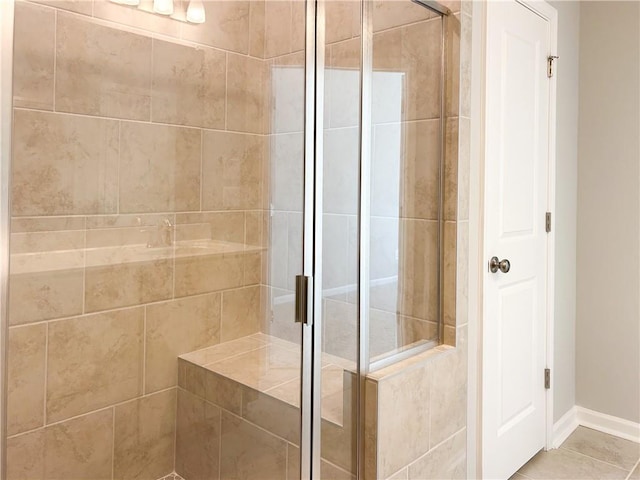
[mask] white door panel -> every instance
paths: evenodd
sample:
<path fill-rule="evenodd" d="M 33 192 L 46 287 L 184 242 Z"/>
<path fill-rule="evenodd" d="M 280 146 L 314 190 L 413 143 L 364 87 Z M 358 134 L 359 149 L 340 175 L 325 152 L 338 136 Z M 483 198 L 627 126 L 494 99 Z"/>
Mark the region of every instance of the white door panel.
<path fill-rule="evenodd" d="M 545 227 L 548 181 L 549 81 L 546 70 L 546 61 L 550 47 L 549 22 L 522 5 L 513 0 L 487 3 L 487 60 L 485 190 L 485 261 L 493 256 L 510 261 L 511 267 L 508 273 L 486 271 L 484 281 L 483 382 L 483 478 L 508 478 L 545 445 L 545 392 L 544 388 L 546 309 L 546 275 L 547 241 Z"/>

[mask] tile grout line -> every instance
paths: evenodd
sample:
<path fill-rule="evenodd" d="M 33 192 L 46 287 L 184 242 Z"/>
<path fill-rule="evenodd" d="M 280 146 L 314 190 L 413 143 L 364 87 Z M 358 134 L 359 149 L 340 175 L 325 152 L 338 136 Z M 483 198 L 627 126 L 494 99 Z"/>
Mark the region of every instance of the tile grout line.
<path fill-rule="evenodd" d="M 221 476 L 221 468 L 222 460 L 221 456 L 222 436 L 222 423 L 223 409 L 219 407 L 218 406 L 219 410 L 218 441 L 218 477 L 220 480 Z M 206 409 L 206 404 L 205 407 Z"/>
<path fill-rule="evenodd" d="M 45 340 L 44 363 L 44 380 L 43 403 L 43 422 L 42 429 L 47 425 L 47 401 L 48 379 L 48 361 L 49 339 L 49 322 L 45 322 Z"/>
<path fill-rule="evenodd" d="M 111 450 L 112 460 L 111 473 L 112 479 L 115 479 L 115 421 L 116 411 L 115 406 L 112 407 L 112 452 Z"/>
<path fill-rule="evenodd" d="M 20 111 L 35 112 L 54 115 L 66 115 L 84 118 L 89 118 L 105 121 L 117 121 L 141 124 L 171 127 L 179 129 L 186 129 L 208 131 L 220 133 L 224 133 L 248 135 L 258 137 L 265 137 L 275 135 L 291 135 L 301 133 L 299 132 L 284 132 L 276 134 L 266 134 L 250 131 L 227 129 L 220 129 L 204 127 L 196 125 L 143 120 L 135 118 L 119 117 L 111 117 L 100 115 L 70 111 L 54 111 L 41 108 L 17 106 L 13 110 Z M 106 213 L 104 214 L 88 214 L 92 216 L 109 215 L 115 215 Z M 184 213 L 199 213 L 194 210 L 189 210 Z M 142 214 L 157 213 L 155 212 L 138 212 Z M 183 213 L 181 212 L 169 212 L 172 213 Z M 356 128 L 354 127 L 343 127 L 346 128 Z M 23 217 L 29 217 L 28 214 Z M 75 216 L 73 215 L 65 215 L 67 216 Z M 64 215 L 57 215 L 58 216 L 66 216 Z"/>
<path fill-rule="evenodd" d="M 146 391 L 146 377 L 147 349 L 147 307 L 145 304 L 143 314 L 143 326 L 142 351 L 142 395 L 145 395 Z"/>
<path fill-rule="evenodd" d="M 110 409 L 129 403 L 153 396 L 158 394 L 165 393 L 170 390 L 177 387 L 177 385 L 165 388 L 143 395 L 134 397 L 86 412 L 75 415 L 43 425 L 43 426 L 26 430 L 22 432 L 7 436 L 7 439 L 11 439 L 23 436 L 41 430 L 58 425 L 87 416 L 98 413 L 104 412 Z"/>
<path fill-rule="evenodd" d="M 179 409 L 178 408 L 179 394 L 177 386 L 175 389 L 175 407 L 174 412 L 175 410 L 174 421 L 174 430 L 173 453 L 173 472 L 176 472 L 177 460 L 177 437 L 178 421 L 178 417 Z"/>
<path fill-rule="evenodd" d="M 629 473 L 626 477 L 625 480 L 629 480 L 631 479 L 631 475 L 635 472 L 636 469 L 640 469 L 640 457 L 638 460 L 632 468 Z"/>
<path fill-rule="evenodd" d="M 57 84 L 56 80 L 57 74 L 57 35 L 58 13 L 57 7 L 54 11 L 54 27 L 53 58 L 53 74 L 52 111 L 55 112 L 56 110 L 56 90 Z"/>

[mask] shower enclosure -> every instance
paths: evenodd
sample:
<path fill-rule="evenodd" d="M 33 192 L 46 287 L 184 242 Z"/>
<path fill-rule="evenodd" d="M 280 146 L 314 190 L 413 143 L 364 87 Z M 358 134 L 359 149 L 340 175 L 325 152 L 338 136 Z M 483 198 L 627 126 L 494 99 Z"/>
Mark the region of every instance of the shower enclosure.
<path fill-rule="evenodd" d="M 10 204 L 5 210 L 9 268 L 3 322 L 6 335 L 4 479 L 206 479 L 387 478 L 450 441 L 459 446 L 465 423 L 447 411 L 466 399 L 457 380 L 465 366 L 460 341 L 465 336 L 457 306 L 459 215 L 458 181 L 460 24 L 465 14 L 431 0 L 319 1 L 306 0 L 15 0 L 13 12 L 12 53 L 11 158 L 4 158 Z M 417 400 L 443 376 L 441 393 L 432 393 L 426 403 L 442 402 L 405 423 L 385 404 L 386 389 L 396 380 L 395 401 L 403 404 L 403 393 Z M 394 450 L 391 423 L 412 446 L 398 455 Z M 430 372 L 411 384 L 402 376 L 428 361 Z M 413 428 L 425 421 L 430 432 Z"/>

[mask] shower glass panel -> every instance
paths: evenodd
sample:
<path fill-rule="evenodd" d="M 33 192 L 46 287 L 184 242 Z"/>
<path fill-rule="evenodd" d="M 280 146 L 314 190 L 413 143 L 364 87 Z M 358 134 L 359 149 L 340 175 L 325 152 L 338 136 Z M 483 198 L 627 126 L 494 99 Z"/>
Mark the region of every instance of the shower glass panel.
<path fill-rule="evenodd" d="M 324 9 L 324 40 L 318 53 L 325 59 L 323 94 L 324 100 L 322 146 L 322 233 L 321 237 L 322 261 L 322 301 L 320 306 L 322 321 L 322 353 L 321 400 L 321 471 L 324 478 L 346 478 L 357 471 L 358 371 L 358 243 L 357 238 L 359 205 L 360 119 L 361 3 L 347 0 L 321 2 Z"/>
<path fill-rule="evenodd" d="M 150 0 L 133 7 L 106 0 L 68 2 L 15 2 L 15 37 L 9 326 L 7 439 L 8 479 L 159 479 L 175 471 L 185 479 L 250 478 L 283 479 L 300 468 L 301 324 L 294 322 L 294 278 L 302 272 L 305 79 L 305 5 L 304 1 L 204 1 L 202 24 L 188 21 L 186 7 L 200 2 L 174 0 L 172 15 L 157 15 Z"/>
<path fill-rule="evenodd" d="M 440 260 L 442 169 L 443 27 L 444 17 L 420 4 L 408 1 L 379 1 L 372 9 L 372 51 L 371 90 L 371 124 L 363 128 L 370 128 L 371 149 L 369 185 L 369 217 L 362 220 L 369 245 L 369 284 L 362 287 L 368 290 L 369 359 L 373 369 L 398 357 L 399 353 L 436 345 L 439 339 L 440 319 Z"/>

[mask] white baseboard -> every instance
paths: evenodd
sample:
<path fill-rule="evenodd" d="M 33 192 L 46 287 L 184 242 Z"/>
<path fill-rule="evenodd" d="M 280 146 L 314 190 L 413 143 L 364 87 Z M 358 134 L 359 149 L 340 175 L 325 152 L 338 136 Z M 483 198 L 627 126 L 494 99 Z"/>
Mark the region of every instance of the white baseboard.
<path fill-rule="evenodd" d="M 578 424 L 596 430 L 639 443 L 640 443 L 640 423 L 636 423 L 628 420 L 587 409 L 582 407 L 575 406 Z"/>
<path fill-rule="evenodd" d="M 574 406 L 559 419 L 553 426 L 553 431 L 552 448 L 556 449 L 568 438 L 579 425 L 576 406 Z"/>
<path fill-rule="evenodd" d="M 554 424 L 553 429 L 552 448 L 558 448 L 571 434 L 579 426 L 583 426 L 589 428 L 618 437 L 640 443 L 640 424 L 623 419 L 584 408 L 585 407 L 574 406 Z"/>

